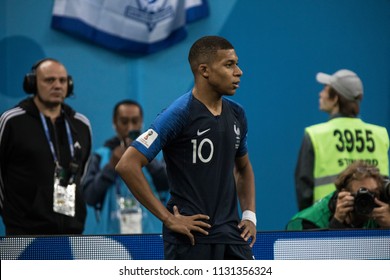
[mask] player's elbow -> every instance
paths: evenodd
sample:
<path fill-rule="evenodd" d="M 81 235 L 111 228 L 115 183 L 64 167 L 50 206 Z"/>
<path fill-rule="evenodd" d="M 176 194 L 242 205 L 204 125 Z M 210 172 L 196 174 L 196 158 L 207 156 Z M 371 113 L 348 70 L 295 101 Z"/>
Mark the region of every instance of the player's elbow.
<path fill-rule="evenodd" d="M 115 167 L 115 171 L 120 175 L 122 176 L 129 168 L 127 161 L 125 161 L 123 157 L 118 161 L 118 162 Z"/>

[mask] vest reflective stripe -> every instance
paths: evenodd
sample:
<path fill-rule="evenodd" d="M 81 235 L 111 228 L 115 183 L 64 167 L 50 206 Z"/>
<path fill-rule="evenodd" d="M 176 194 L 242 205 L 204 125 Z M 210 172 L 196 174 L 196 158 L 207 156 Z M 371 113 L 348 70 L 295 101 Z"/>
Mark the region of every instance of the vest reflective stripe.
<path fill-rule="evenodd" d="M 333 175 L 331 176 L 327 176 L 319 178 L 315 178 L 315 185 L 318 186 L 322 185 L 333 184 L 333 181 L 334 183 L 337 177 L 337 175 Z"/>
<path fill-rule="evenodd" d="M 389 140 L 386 128 L 366 123 L 357 118 L 335 118 L 327 122 L 315 125 L 306 128 L 306 132 L 310 137 L 313 147 L 315 160 L 314 163 L 314 178 L 315 182 L 314 191 L 313 202 L 317 201 L 334 190 L 335 190 L 334 182 L 340 172 L 342 172 L 348 165 L 357 160 L 363 160 L 378 167 L 383 175 L 389 175 L 388 151 L 389 147 Z"/>

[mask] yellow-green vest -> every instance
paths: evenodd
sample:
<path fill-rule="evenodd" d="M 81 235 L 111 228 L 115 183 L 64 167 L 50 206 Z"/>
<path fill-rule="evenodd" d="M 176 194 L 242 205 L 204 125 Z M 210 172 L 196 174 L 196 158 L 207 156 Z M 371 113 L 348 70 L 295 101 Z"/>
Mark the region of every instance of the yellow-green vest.
<path fill-rule="evenodd" d="M 332 119 L 328 122 L 315 125 L 306 128 L 306 132 L 310 137 L 313 146 L 314 154 L 314 188 L 313 203 L 319 200 L 336 189 L 334 183 L 337 177 L 348 165 L 357 160 L 363 160 L 370 164 L 379 168 L 381 174 L 388 176 L 389 172 L 388 152 L 389 146 L 389 138 L 386 128 L 364 122 L 358 118 L 349 118 L 341 117 Z"/>

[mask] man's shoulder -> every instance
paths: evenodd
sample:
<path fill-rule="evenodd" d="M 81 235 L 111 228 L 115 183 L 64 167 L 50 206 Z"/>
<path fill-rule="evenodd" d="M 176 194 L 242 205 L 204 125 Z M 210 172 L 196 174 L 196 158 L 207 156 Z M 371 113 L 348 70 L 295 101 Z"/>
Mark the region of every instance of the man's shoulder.
<path fill-rule="evenodd" d="M 188 110 L 188 108 L 193 101 L 194 99 L 191 91 L 188 92 L 180 96 L 170 104 L 167 108 L 168 110 L 175 111 L 181 111 L 183 112 Z"/>
<path fill-rule="evenodd" d="M 387 128 L 384 126 L 383 126 L 376 124 L 362 121 L 362 123 L 367 126 L 368 126 L 381 130 L 386 130 L 387 132 Z"/>
<path fill-rule="evenodd" d="M 26 110 L 20 107 L 15 107 L 13 108 L 8 110 L 1 114 L 0 119 L 0 138 L 6 137 L 4 136 L 7 135 L 8 131 L 15 130 L 16 132 L 16 130 L 20 131 L 20 129 L 30 129 L 30 127 L 26 125 L 26 117 L 28 118 L 32 117 L 27 114 L 26 115 Z"/>
<path fill-rule="evenodd" d="M 334 198 L 334 197 L 337 193 L 336 192 L 332 192 L 314 204 L 300 211 L 294 215 L 290 221 L 290 223 L 293 221 L 301 221 L 303 220 L 310 221 L 315 224 L 318 224 L 319 221 L 324 220 L 328 220 L 331 213 L 329 206 L 330 200 Z"/>
<path fill-rule="evenodd" d="M 340 118 L 336 118 L 332 119 L 325 123 L 325 125 L 329 125 L 331 127 L 336 126 L 340 126 L 353 129 L 354 128 L 366 128 L 380 130 L 387 131 L 386 127 L 376 124 L 367 122 L 357 117 L 338 117 Z"/>
<path fill-rule="evenodd" d="M 194 99 L 191 92 L 187 92 L 187 93 L 181 96 L 175 100 L 159 114 L 152 125 L 154 129 L 157 128 L 158 130 L 162 127 L 168 127 L 173 128 L 174 126 L 177 130 L 178 125 L 181 125 L 187 121 L 191 113 L 191 105 Z"/>
<path fill-rule="evenodd" d="M 334 126 L 336 126 L 340 127 L 340 125 L 344 125 L 344 126 L 348 124 L 355 123 L 359 122 L 361 125 L 365 125 L 364 124 L 360 119 L 356 118 L 350 118 L 336 117 L 338 118 L 333 118 L 328 120 L 328 121 L 310 125 L 305 128 L 306 131 L 313 131 L 320 130 L 320 131 L 328 129 L 333 129 Z"/>
<path fill-rule="evenodd" d="M 27 113 L 34 115 L 38 115 L 38 111 L 31 97 L 22 100 L 16 105 L 14 107 L 10 108 L 2 113 L 0 117 L 3 121 L 6 119 L 8 120 Z"/>
<path fill-rule="evenodd" d="M 26 110 L 23 108 L 19 106 L 16 106 L 16 107 L 9 109 L 0 115 L 0 122 L 1 126 L 5 125 L 7 122 L 11 120 L 26 114 Z"/>
<path fill-rule="evenodd" d="M 91 129 L 91 124 L 89 119 L 83 114 L 74 110 L 72 107 L 66 104 L 63 104 L 63 110 L 67 116 L 71 118 L 72 122 L 73 121 L 79 122 Z"/>
<path fill-rule="evenodd" d="M 72 107 L 68 104 L 64 103 L 62 105 L 62 111 L 68 116 L 72 118 L 79 119 L 83 121 L 84 122 L 89 122 L 88 118 L 83 114 L 77 111 Z"/>
<path fill-rule="evenodd" d="M 313 129 L 324 126 L 329 124 L 329 121 L 325 122 L 322 122 L 310 125 L 305 128 L 307 130 Z"/>
<path fill-rule="evenodd" d="M 91 125 L 90 121 L 84 114 L 77 112 L 75 112 L 74 119 L 75 119 L 85 124 L 86 126 L 91 127 Z"/>

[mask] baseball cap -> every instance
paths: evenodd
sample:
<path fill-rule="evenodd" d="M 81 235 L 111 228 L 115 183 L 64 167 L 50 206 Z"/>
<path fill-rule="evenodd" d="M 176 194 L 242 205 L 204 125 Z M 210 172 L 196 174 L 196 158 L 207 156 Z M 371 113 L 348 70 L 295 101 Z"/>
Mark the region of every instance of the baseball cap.
<path fill-rule="evenodd" d="M 363 95 L 363 86 L 361 81 L 357 74 L 349 70 L 343 69 L 338 71 L 331 75 L 320 72 L 316 74 L 316 79 L 319 83 L 331 86 L 333 88 L 340 94 L 348 100 L 352 101 L 356 101 L 360 95 Z"/>

